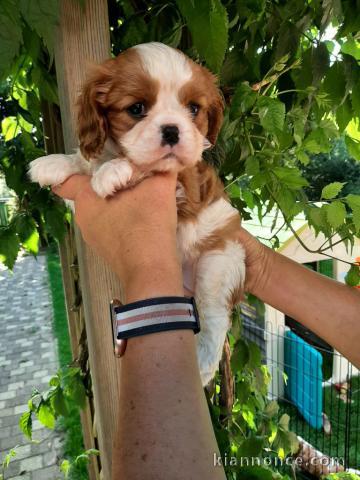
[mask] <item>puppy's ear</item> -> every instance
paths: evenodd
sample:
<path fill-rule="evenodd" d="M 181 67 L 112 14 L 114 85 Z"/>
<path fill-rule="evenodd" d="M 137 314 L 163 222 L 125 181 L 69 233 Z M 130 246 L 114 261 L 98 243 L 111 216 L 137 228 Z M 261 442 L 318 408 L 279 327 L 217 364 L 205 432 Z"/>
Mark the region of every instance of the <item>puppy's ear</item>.
<path fill-rule="evenodd" d="M 218 135 L 222 125 L 223 120 L 224 102 L 219 90 L 215 82 L 215 76 L 212 84 L 210 105 L 208 111 L 208 129 L 207 138 L 213 146 L 215 145 Z"/>
<path fill-rule="evenodd" d="M 108 92 L 110 91 L 113 78 L 112 63 L 112 59 L 103 64 L 92 68 L 92 72 L 83 86 L 82 91 L 78 100 L 78 131 L 80 150 L 83 155 L 87 160 L 102 152 L 108 133 L 108 125 L 106 115 L 106 100 Z"/>

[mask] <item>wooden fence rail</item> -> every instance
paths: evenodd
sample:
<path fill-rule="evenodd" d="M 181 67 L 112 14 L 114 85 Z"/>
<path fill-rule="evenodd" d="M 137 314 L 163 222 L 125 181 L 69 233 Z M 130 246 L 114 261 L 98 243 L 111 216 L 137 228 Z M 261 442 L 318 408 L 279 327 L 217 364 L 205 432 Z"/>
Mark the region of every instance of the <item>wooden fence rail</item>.
<path fill-rule="evenodd" d="M 88 347 L 88 360 L 91 372 L 93 400 L 89 400 L 87 408 L 82 414 L 85 448 L 99 447 L 100 453 L 100 463 L 94 460 L 90 465 L 89 472 L 91 480 L 99 478 L 111 480 L 111 459 L 113 434 L 116 421 L 118 398 L 118 364 L 113 355 L 109 314 L 109 302 L 112 297 L 119 297 L 121 293 L 119 282 L 100 259 L 85 245 L 78 230 L 73 227 L 60 247 L 60 251 L 73 356 L 86 358 L 86 340 Z M 94 62 L 99 63 L 110 56 L 110 43 L 107 0 L 87 0 L 82 7 L 82 2 L 75 0 L 61 0 L 60 5 L 60 20 L 56 40 L 55 58 L 65 152 L 70 153 L 77 147 L 76 124 L 76 100 L 85 77 L 88 64 Z M 50 132 L 54 129 L 47 123 L 44 130 Z"/>

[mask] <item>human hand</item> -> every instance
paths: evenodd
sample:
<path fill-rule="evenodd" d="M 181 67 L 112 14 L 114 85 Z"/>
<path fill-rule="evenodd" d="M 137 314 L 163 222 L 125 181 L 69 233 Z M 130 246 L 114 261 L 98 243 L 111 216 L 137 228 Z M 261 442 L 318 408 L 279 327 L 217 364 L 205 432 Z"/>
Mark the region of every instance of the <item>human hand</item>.
<path fill-rule="evenodd" d="M 176 246 L 176 237 L 177 217 L 175 192 L 176 184 L 176 174 L 159 174 L 144 180 L 133 188 L 119 192 L 110 198 L 104 199 L 97 196 L 91 187 L 89 175 L 74 175 L 61 185 L 53 188 L 55 194 L 75 202 L 75 220 L 79 227 L 86 243 L 96 251 L 109 265 L 119 277 L 123 285 L 126 302 L 162 295 L 183 295 L 181 272 Z"/>

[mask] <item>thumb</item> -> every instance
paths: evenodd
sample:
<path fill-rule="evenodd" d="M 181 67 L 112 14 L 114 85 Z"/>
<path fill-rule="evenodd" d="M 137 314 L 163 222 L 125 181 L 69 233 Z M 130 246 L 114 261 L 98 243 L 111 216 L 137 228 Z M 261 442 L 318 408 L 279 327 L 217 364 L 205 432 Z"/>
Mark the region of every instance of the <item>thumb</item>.
<path fill-rule="evenodd" d="M 87 175 L 73 175 L 66 180 L 66 181 L 61 184 L 52 187 L 52 191 L 57 195 L 65 199 L 71 200 L 75 200 L 76 196 L 85 188 L 89 186 L 91 177 Z"/>

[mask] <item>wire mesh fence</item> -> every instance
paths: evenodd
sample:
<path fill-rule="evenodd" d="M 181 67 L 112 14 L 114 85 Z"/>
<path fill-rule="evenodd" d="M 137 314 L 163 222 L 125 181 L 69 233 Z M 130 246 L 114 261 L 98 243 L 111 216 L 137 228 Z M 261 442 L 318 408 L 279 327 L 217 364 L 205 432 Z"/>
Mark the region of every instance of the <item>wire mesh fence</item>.
<path fill-rule="evenodd" d="M 257 323 L 249 308 L 245 307 L 242 311 L 242 336 L 248 340 L 255 342 L 261 349 L 264 362 L 271 373 L 271 382 L 269 388 L 269 398 L 277 400 L 280 407 L 280 413 L 287 413 L 290 417 L 290 429 L 296 433 L 306 449 L 323 461 L 324 466 L 320 465 L 321 473 L 328 473 L 330 467 L 327 463 L 332 467 L 332 471 L 345 470 L 360 470 L 360 378 L 359 371 L 339 353 L 310 331 L 303 328 L 291 319 L 282 327 L 269 322 Z"/>

